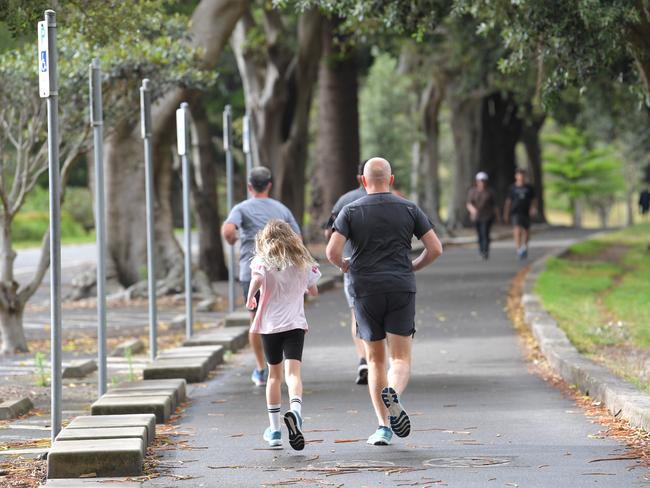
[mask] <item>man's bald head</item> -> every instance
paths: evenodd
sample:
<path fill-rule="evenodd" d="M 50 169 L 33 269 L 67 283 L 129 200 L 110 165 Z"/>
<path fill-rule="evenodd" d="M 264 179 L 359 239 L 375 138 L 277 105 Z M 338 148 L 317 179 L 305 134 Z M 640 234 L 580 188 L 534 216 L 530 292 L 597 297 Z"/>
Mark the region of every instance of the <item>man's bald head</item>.
<path fill-rule="evenodd" d="M 363 175 L 364 183 L 369 193 L 390 191 L 388 190 L 393 181 L 392 171 L 390 164 L 386 159 L 378 157 L 373 157 L 365 163 Z"/>

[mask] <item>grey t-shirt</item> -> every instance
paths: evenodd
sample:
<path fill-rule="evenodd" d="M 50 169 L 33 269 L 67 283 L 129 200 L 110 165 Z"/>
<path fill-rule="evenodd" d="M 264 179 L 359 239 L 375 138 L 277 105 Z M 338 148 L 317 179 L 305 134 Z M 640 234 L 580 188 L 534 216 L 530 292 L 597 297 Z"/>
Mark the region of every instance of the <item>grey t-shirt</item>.
<path fill-rule="evenodd" d="M 334 221 L 342 209 L 347 205 L 367 195 L 366 189 L 363 186 L 350 191 L 342 195 L 337 201 L 332 208 L 330 222 L 328 223 L 328 227 L 332 227 Z M 346 241 L 343 253 L 343 257 L 351 257 L 352 253 L 352 246 L 350 241 Z"/>
<path fill-rule="evenodd" d="M 434 227 L 429 219 L 414 203 L 390 193 L 374 193 L 361 198 L 345 206 L 335 220 L 333 228 L 348 239 L 352 246 L 352 252 L 350 268 L 351 293 L 356 297 L 393 292 L 416 292 L 415 278 L 409 254 L 413 235 L 419 239 Z"/>
<path fill-rule="evenodd" d="M 288 223 L 296 233 L 300 234 L 300 229 L 290 210 L 280 202 L 271 198 L 251 198 L 236 205 L 231 211 L 226 221 L 236 226 L 240 234 L 240 262 L 239 277 L 240 281 L 251 281 L 250 264 L 254 256 L 255 248 L 255 236 L 270 220 L 275 219 L 282 220 Z"/>

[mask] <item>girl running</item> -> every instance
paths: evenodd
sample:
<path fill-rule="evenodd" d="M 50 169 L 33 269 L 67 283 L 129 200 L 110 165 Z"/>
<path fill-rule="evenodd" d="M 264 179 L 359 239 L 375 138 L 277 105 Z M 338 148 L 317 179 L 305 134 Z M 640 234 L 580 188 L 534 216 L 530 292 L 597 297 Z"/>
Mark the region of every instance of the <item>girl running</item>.
<path fill-rule="evenodd" d="M 258 309 L 250 331 L 261 334 L 269 375 L 266 387 L 267 408 L 270 424 L 262 437 L 272 447 L 282 446 L 280 422 L 281 388 L 284 361 L 285 378 L 290 398 L 290 409 L 283 417 L 289 433 L 289 443 L 293 449 L 302 450 L 305 444 L 302 429 L 302 418 L 301 413 L 302 397 L 301 363 L 305 332 L 308 328 L 304 312 L 304 294 L 317 295 L 317 282 L 321 275 L 315 262 L 299 237 L 286 222 L 272 219 L 256 236 L 256 252 L 251 264 L 251 282 L 247 299 L 247 309 Z M 261 293 L 258 304 L 255 296 L 259 289 Z"/>

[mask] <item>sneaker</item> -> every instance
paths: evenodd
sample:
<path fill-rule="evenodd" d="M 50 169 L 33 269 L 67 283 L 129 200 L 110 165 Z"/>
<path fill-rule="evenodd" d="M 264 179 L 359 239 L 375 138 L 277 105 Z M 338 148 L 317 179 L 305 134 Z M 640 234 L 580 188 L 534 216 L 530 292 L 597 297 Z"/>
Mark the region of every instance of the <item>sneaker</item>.
<path fill-rule="evenodd" d="M 379 426 L 375 433 L 370 436 L 367 441 L 367 444 L 378 446 L 383 446 L 390 445 L 392 438 L 393 433 L 389 427 L 383 426 Z"/>
<path fill-rule="evenodd" d="M 305 446 L 305 442 L 302 430 L 302 419 L 299 413 L 291 410 L 284 414 L 284 421 L 287 427 L 289 434 L 289 443 L 292 448 L 296 450 L 303 450 Z"/>
<path fill-rule="evenodd" d="M 265 431 L 263 435 L 263 439 L 268 443 L 270 447 L 282 447 L 281 432 L 279 431 L 273 431 L 269 426 Z"/>
<path fill-rule="evenodd" d="M 389 420 L 392 431 L 399 437 L 407 437 L 410 433 L 410 418 L 400 403 L 398 394 L 396 392 L 392 387 L 385 387 L 381 393 L 382 400 L 389 412 Z"/>
<path fill-rule="evenodd" d="M 259 369 L 254 369 L 252 373 L 251 378 L 252 381 L 256 386 L 261 387 L 266 386 L 267 378 L 268 373 L 266 369 L 258 370 Z"/>
<path fill-rule="evenodd" d="M 358 385 L 367 385 L 368 381 L 368 367 L 366 363 L 367 362 L 360 362 L 358 366 L 357 372 L 357 376 L 355 382 Z"/>

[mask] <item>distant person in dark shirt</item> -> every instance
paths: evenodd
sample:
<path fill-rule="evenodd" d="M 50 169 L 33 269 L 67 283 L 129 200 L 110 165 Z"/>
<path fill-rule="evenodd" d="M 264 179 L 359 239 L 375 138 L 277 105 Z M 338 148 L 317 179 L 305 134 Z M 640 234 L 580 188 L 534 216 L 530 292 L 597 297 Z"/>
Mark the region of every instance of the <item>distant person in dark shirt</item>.
<path fill-rule="evenodd" d="M 639 198 L 639 209 L 642 216 L 647 216 L 650 211 L 650 188 L 646 188 L 641 191 Z"/>
<path fill-rule="evenodd" d="M 521 259 L 527 258 L 530 233 L 531 218 L 537 214 L 537 200 L 534 187 L 526 182 L 526 172 L 523 168 L 518 168 L 515 173 L 515 183 L 510 187 L 505 204 L 504 213 L 504 217 L 507 224 L 510 220 L 513 226 L 513 234 L 518 257 Z"/>
<path fill-rule="evenodd" d="M 344 293 L 351 312 L 351 332 L 359 362 L 357 368 L 356 384 L 363 385 L 367 384 L 367 375 L 368 371 L 363 342 L 356 335 L 356 321 L 354 313 L 354 302 L 350 290 L 350 281 L 348 273 L 344 273 Z M 357 182 L 359 183 L 359 187 L 344 194 L 337 200 L 332 209 L 330 218 L 327 224 L 327 238 L 331 238 L 332 227 L 336 218 L 340 212 L 346 205 L 355 201 L 367 195 L 366 189 L 363 186 L 362 182 L 363 170 L 365 162 L 362 162 L 358 168 Z M 349 241 L 345 245 L 342 257 L 350 259 L 352 253 L 352 247 Z"/>
<path fill-rule="evenodd" d="M 410 434 L 410 418 L 399 401 L 410 379 L 412 339 L 415 329 L 415 299 L 416 285 L 414 273 L 436 260 L 442 253 L 442 246 L 425 214 L 413 203 L 391 193 L 390 188 L 394 180 L 389 162 L 381 158 L 372 158 L 365 164 L 362 182 L 368 194 L 343 208 L 334 223 L 334 231 L 326 249 L 329 261 L 350 275 L 350 285 L 357 325 L 357 334 L 364 342 L 368 364 L 368 377 L 369 391 L 379 426 L 366 442 L 372 445 L 389 445 L 394 432 L 400 438 Z M 410 259 L 411 243 L 414 235 L 424 243 L 424 251 L 414 260 Z M 345 241 L 351 242 L 352 252 L 350 260 L 343 260 Z M 386 346 L 387 344 L 390 368 L 386 371 Z M 342 413 L 346 407 L 337 405 Z"/>
<path fill-rule="evenodd" d="M 470 215 L 470 219 L 475 223 L 478 239 L 480 256 L 485 260 L 489 259 L 489 254 L 491 238 L 490 237 L 491 228 L 494 222 L 498 217 L 498 209 L 494 192 L 488 185 L 488 177 L 487 173 L 480 171 L 475 178 L 475 184 L 469 191 L 467 199 L 466 207 Z"/>

